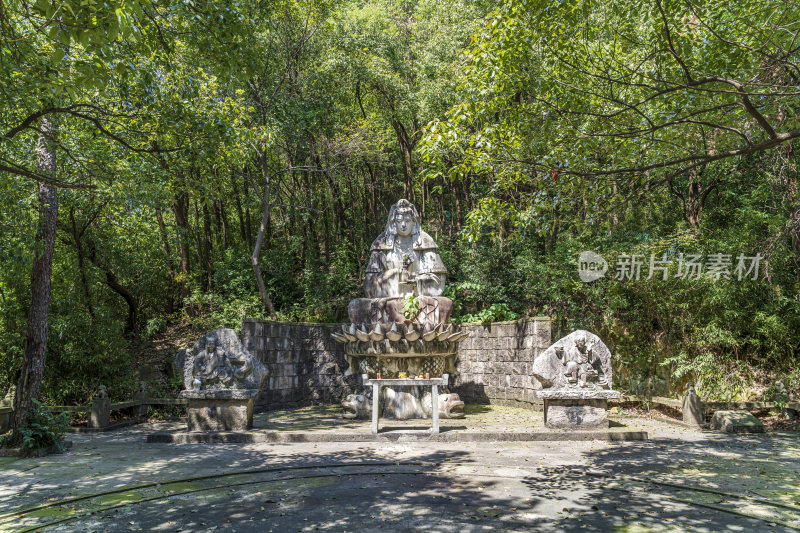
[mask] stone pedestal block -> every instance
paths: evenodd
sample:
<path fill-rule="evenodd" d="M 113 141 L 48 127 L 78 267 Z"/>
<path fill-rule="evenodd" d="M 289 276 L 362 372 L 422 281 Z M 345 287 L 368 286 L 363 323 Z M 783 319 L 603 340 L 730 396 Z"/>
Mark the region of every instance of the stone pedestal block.
<path fill-rule="evenodd" d="M 617 399 L 620 395 L 619 391 L 603 390 L 569 389 L 565 390 L 552 390 L 536 391 L 536 396 L 544 402 L 544 420 L 547 427 L 559 429 L 591 429 L 608 427 L 607 404 L 608 399 Z"/>
<path fill-rule="evenodd" d="M 188 431 L 192 432 L 207 431 L 246 431 L 252 428 L 253 422 L 254 402 L 260 390 L 254 389 L 237 390 L 182 391 L 179 397 L 190 399 L 187 408 L 187 419 Z"/>

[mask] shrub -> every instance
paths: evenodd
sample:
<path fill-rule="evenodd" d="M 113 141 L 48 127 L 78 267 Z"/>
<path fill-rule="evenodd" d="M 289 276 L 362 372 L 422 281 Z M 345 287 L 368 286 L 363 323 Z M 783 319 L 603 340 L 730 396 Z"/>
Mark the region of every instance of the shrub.
<path fill-rule="evenodd" d="M 20 449 L 26 454 L 32 454 L 40 450 L 45 450 L 54 446 L 60 451 L 65 433 L 69 424 L 69 418 L 65 413 L 53 414 L 38 400 L 33 399 L 33 404 L 29 412 L 25 423 L 20 429 L 21 440 Z"/>

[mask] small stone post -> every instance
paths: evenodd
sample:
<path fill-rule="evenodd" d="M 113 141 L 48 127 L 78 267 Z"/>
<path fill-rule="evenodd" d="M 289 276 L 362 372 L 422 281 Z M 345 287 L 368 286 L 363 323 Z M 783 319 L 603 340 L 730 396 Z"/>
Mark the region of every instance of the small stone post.
<path fill-rule="evenodd" d="M 104 385 L 100 385 L 98 391 L 93 400 L 92 408 L 89 420 L 89 427 L 98 429 L 108 427 L 110 424 L 110 401 L 107 394 L 106 388 Z"/>
<path fill-rule="evenodd" d="M 778 380 L 775 384 L 775 402 L 779 404 L 787 404 L 790 400 L 789 394 L 782 380 Z M 798 411 L 788 407 L 784 407 L 781 412 L 786 419 L 793 419 L 798 417 Z"/>
<path fill-rule="evenodd" d="M 143 417 L 147 415 L 147 391 L 145 382 L 140 382 L 139 386 L 137 390 L 134 394 L 134 399 L 139 405 L 136 411 L 136 417 Z"/>
<path fill-rule="evenodd" d="M 683 422 L 695 426 L 702 426 L 705 421 L 704 407 L 702 401 L 696 393 L 693 381 L 686 384 L 686 389 L 682 403 L 682 408 Z"/>

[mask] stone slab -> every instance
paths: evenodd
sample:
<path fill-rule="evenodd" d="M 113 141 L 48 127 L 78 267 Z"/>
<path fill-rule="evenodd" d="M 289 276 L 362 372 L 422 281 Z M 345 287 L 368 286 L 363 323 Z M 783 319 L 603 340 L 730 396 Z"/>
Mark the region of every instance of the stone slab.
<path fill-rule="evenodd" d="M 588 429 L 605 428 L 609 427 L 606 399 L 544 399 L 544 418 L 546 427 L 557 429 Z"/>
<path fill-rule="evenodd" d="M 540 399 L 581 400 L 593 400 L 602 399 L 606 400 L 613 399 L 618 399 L 621 395 L 620 391 L 610 390 L 603 390 L 581 389 L 557 389 L 539 390 L 535 391 L 536 397 Z"/>
<path fill-rule="evenodd" d="M 224 389 L 220 390 L 199 390 L 201 391 L 188 390 L 180 391 L 179 398 L 183 398 L 193 400 L 246 400 L 254 398 L 261 392 L 257 389 Z"/>
<path fill-rule="evenodd" d="M 199 432 L 156 432 L 147 436 L 146 443 L 194 444 L 261 443 L 342 442 L 419 441 L 450 442 L 563 442 L 599 440 L 612 442 L 625 441 L 648 441 L 648 431 L 559 431 L 537 432 L 498 432 L 488 431 L 472 432 L 448 431 L 437 434 L 422 430 L 420 431 L 393 431 L 379 434 L 361 433 L 267 432 L 252 432 L 244 433 L 222 432 L 207 433 Z"/>
<path fill-rule="evenodd" d="M 712 429 L 729 433 L 763 433 L 765 430 L 764 426 L 757 418 L 747 411 L 724 410 L 722 411 L 716 411 L 712 417 L 710 425 Z"/>

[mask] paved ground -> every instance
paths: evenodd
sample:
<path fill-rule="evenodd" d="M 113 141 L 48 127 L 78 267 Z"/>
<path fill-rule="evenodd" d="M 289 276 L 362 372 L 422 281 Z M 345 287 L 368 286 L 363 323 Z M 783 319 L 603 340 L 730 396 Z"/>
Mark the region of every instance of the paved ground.
<path fill-rule="evenodd" d="M 800 529 L 800 438 L 797 433 L 733 436 L 690 430 L 643 419 L 617 419 L 622 424 L 648 430 L 650 442 L 525 442 L 481 443 L 407 442 L 185 445 L 144 443 L 147 434 L 171 425 L 145 424 L 104 434 L 70 436 L 75 446 L 66 454 L 36 459 L 0 459 L 0 531 L 20 531 L 43 526 L 49 531 L 340 531 L 387 530 L 482 531 L 486 530 L 589 531 L 776 531 Z M 512 425 L 531 413 L 507 408 L 481 414 L 490 426 L 499 418 Z M 461 424 L 480 423 L 476 413 Z"/>
<path fill-rule="evenodd" d="M 440 435 L 434 437 L 430 436 L 431 421 L 419 419 L 404 420 L 380 419 L 380 439 L 392 438 L 402 440 L 419 439 L 448 441 L 501 440 L 588 440 L 595 438 L 626 440 L 642 440 L 647 438 L 646 429 L 637 419 L 627 419 L 624 423 L 613 422 L 610 428 L 588 431 L 564 431 L 548 429 L 544 426 L 542 413 L 526 409 L 500 406 L 478 405 L 468 405 L 465 410 L 467 417 L 462 419 L 440 419 Z M 241 440 L 242 434 L 218 436 L 209 441 L 210 434 L 187 433 L 185 423 L 179 421 L 160 424 L 152 442 L 196 443 L 207 442 L 234 442 L 225 439 L 230 437 L 239 442 L 363 441 L 376 440 L 371 428 L 371 419 L 343 419 L 340 406 L 312 406 L 299 408 L 273 411 L 268 414 L 255 414 L 254 427 L 247 434 L 248 440 Z"/>

